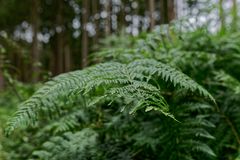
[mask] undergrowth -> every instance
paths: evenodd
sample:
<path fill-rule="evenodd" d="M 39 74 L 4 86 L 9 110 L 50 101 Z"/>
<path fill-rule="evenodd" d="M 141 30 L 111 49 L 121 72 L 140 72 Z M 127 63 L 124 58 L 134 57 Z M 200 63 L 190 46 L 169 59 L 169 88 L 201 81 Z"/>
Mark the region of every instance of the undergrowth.
<path fill-rule="evenodd" d="M 28 99 L 20 104 L 18 110 L 8 122 L 5 131 L 6 135 L 15 135 L 16 130 L 25 130 L 25 134 L 32 140 L 26 140 L 24 144 L 32 147 L 24 148 L 28 154 L 19 155 L 19 159 L 70 159 L 143 159 L 196 160 L 201 159 L 236 160 L 239 156 L 240 134 L 240 46 L 240 33 L 228 33 L 224 35 L 213 34 L 201 29 L 191 32 L 181 32 L 177 29 L 164 27 L 148 34 L 143 34 L 136 38 L 126 38 L 126 42 L 119 42 L 117 38 L 112 40 L 114 45 L 107 45 L 108 41 L 103 42 L 106 47 L 94 56 L 100 63 L 84 69 L 71 72 L 60 75 L 47 82 Z"/>

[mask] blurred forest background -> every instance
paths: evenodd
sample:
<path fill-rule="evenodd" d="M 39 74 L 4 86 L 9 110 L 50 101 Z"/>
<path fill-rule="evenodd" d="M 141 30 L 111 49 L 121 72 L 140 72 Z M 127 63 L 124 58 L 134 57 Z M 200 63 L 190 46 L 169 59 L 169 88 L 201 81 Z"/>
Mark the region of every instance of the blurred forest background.
<path fill-rule="evenodd" d="M 0 0 L 0 160 L 85 160 L 89 159 L 100 160 L 104 159 L 117 160 L 148 160 L 152 159 L 177 160 L 240 160 L 240 30 L 240 0 Z M 20 103 L 32 96 L 27 102 Z M 74 70 L 82 70 L 74 72 L 68 72 Z M 5 136 L 11 134 L 10 138 Z M 56 78 L 51 77 L 61 75 Z M 13 118 L 8 119 L 14 114 Z"/>
<path fill-rule="evenodd" d="M 104 45 L 111 45 L 111 35 L 128 34 L 134 36 L 140 35 L 139 33 L 153 30 L 155 26 L 168 23 L 176 19 L 187 19 L 191 23 L 184 29 L 200 26 L 207 23 L 212 31 L 216 31 L 222 23 L 222 29 L 226 28 L 226 24 L 236 26 L 238 10 L 236 0 L 219 1 L 193 0 L 130 0 L 66 0 L 25 0 L 23 3 L 16 0 L 1 0 L 0 5 L 0 64 L 1 68 L 0 75 L 0 89 L 6 84 L 6 72 L 10 73 L 14 78 L 24 82 L 34 82 L 45 79 L 50 76 L 69 71 L 74 69 L 86 67 L 92 63 L 89 59 L 92 52 L 96 51 Z"/>
<path fill-rule="evenodd" d="M 147 1 L 141 0 L 137 1 L 113 0 L 28 0 L 21 2 L 14 0 L 2 0 L 0 4 L 1 10 L 0 16 L 1 16 L 0 28 L 1 42 L 1 57 L 0 88 L 3 88 L 3 78 L 4 70 L 10 70 L 11 74 L 15 76 L 20 80 L 26 82 L 34 82 L 44 78 L 50 74 L 55 75 L 78 68 L 83 68 L 90 64 L 89 59 L 91 52 L 96 51 L 101 45 L 101 39 L 112 34 L 116 34 L 127 33 L 134 36 L 138 35 L 142 31 L 148 31 L 153 29 L 155 25 L 164 24 L 168 23 L 176 17 L 176 4 L 173 0 L 157 1 L 153 0 Z"/>

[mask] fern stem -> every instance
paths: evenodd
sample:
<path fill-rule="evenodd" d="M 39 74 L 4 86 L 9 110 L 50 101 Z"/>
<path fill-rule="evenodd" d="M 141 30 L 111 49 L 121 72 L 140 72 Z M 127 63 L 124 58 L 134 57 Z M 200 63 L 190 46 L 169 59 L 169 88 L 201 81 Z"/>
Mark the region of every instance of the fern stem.
<path fill-rule="evenodd" d="M 238 144 L 239 146 L 240 144 L 240 137 L 236 129 L 231 121 L 224 113 L 225 112 L 222 112 L 217 104 L 215 105 L 217 110 L 221 116 L 225 119 L 226 123 L 228 124 L 231 129 L 231 130 L 235 137 Z"/>
<path fill-rule="evenodd" d="M 224 117 L 227 123 L 230 127 L 238 143 L 239 146 L 240 144 L 240 136 L 238 134 L 236 129 L 233 124 L 227 116 L 223 114 Z"/>

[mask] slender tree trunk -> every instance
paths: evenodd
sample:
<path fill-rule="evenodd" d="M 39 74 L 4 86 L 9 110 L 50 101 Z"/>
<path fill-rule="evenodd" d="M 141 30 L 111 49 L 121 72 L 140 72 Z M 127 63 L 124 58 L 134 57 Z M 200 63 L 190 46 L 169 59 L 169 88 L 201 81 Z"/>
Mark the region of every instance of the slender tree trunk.
<path fill-rule="evenodd" d="M 124 12 L 125 8 L 125 5 L 123 0 L 121 3 L 119 16 L 118 29 L 123 30 L 125 26 L 125 10 Z"/>
<path fill-rule="evenodd" d="M 0 54 L 0 89 L 1 91 L 4 87 L 4 82 L 3 69 L 3 56 L 2 58 Z"/>
<path fill-rule="evenodd" d="M 175 11 L 174 0 L 168 0 L 168 23 L 172 21 L 174 18 L 175 20 L 176 15 Z"/>
<path fill-rule="evenodd" d="M 64 72 L 69 72 L 71 69 L 71 53 L 69 44 L 66 44 L 64 48 L 64 61 L 65 59 L 64 64 Z"/>
<path fill-rule="evenodd" d="M 224 33 L 226 29 L 225 20 L 225 16 L 223 6 L 223 0 L 220 0 L 219 3 L 219 14 L 221 25 L 221 33 Z"/>
<path fill-rule="evenodd" d="M 233 5 L 232 8 L 232 18 L 233 16 L 232 23 L 232 28 L 235 32 L 237 29 L 238 15 L 237 4 L 237 0 L 232 0 Z"/>
<path fill-rule="evenodd" d="M 1 91 L 4 87 L 4 80 L 2 70 L 0 70 L 0 89 Z"/>
<path fill-rule="evenodd" d="M 172 20 L 175 18 L 174 0 L 161 0 L 160 3 L 160 17 L 161 15 L 160 23 L 163 24 L 167 24 Z"/>
<path fill-rule="evenodd" d="M 110 34 L 111 32 L 111 0 L 106 0 L 104 4 L 104 9 L 107 14 L 107 16 L 105 22 L 105 34 L 106 36 Z"/>
<path fill-rule="evenodd" d="M 99 18 L 101 17 L 97 17 L 99 4 L 98 5 L 98 1 L 94 0 L 90 1 L 92 2 L 92 10 L 94 17 L 95 32 L 95 34 L 93 38 L 93 43 L 94 45 L 97 44 L 99 36 Z"/>
<path fill-rule="evenodd" d="M 82 21 L 82 25 L 83 23 L 82 28 L 83 26 L 82 31 L 82 41 L 81 52 L 81 56 L 82 60 L 81 61 L 81 68 L 83 68 L 87 66 L 88 62 L 88 54 L 89 50 L 88 45 L 89 42 L 87 41 L 89 40 L 88 37 L 87 29 L 86 28 L 88 20 L 89 12 L 89 0 L 83 0 L 83 6 Z"/>
<path fill-rule="evenodd" d="M 155 19 L 154 15 L 155 9 L 155 0 L 150 0 L 148 1 L 149 3 L 149 10 L 150 14 L 149 12 L 150 18 L 150 30 L 153 30 L 155 25 Z"/>
<path fill-rule="evenodd" d="M 32 23 L 32 29 L 33 33 L 32 42 L 31 54 L 32 60 L 32 81 L 35 82 L 39 80 L 40 68 L 39 68 L 40 56 L 39 43 L 37 35 L 38 34 L 39 26 L 39 13 L 40 1 L 38 0 L 32 0 L 32 15 L 31 19 Z"/>
<path fill-rule="evenodd" d="M 161 0 L 160 3 L 160 16 L 161 20 L 160 18 L 160 24 L 167 24 L 168 22 L 168 14 L 167 10 L 168 6 L 167 4 L 167 0 Z"/>
<path fill-rule="evenodd" d="M 59 74 L 63 72 L 64 70 L 64 37 L 64 32 L 65 28 L 64 27 L 63 14 L 63 10 L 64 0 L 59 0 L 55 3 L 57 3 L 57 7 L 56 24 L 56 46 L 55 60 L 55 64 L 54 66 L 56 74 Z"/>

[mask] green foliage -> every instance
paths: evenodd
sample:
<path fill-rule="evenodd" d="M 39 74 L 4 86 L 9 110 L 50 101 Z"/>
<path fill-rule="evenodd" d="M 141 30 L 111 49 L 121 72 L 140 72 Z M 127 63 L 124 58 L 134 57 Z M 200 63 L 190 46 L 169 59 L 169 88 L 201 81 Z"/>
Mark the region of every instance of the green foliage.
<path fill-rule="evenodd" d="M 239 94 L 240 92 L 240 82 L 235 78 L 230 75 L 225 73 L 224 71 L 219 71 L 221 72 L 217 72 L 216 75 L 216 79 L 222 83 L 222 85 L 230 89 L 236 93 L 234 94 Z"/>
<path fill-rule="evenodd" d="M 39 158 L 43 160 L 47 160 L 51 159 L 52 160 L 67 159 L 71 160 L 82 159 L 87 159 L 92 158 L 97 155 L 96 154 L 95 148 L 94 148 L 97 143 L 97 134 L 95 131 L 86 128 L 80 131 L 73 134 L 74 133 L 68 132 L 64 133 L 61 137 L 59 136 L 51 137 L 50 141 L 45 142 L 43 145 L 44 150 L 36 151 L 33 152 L 33 156 L 39 157 Z"/>
<path fill-rule="evenodd" d="M 239 88 L 240 48 L 239 33 L 220 35 L 214 35 L 201 28 L 193 32 L 181 33 L 175 28 L 162 28 L 150 34 L 144 34 L 129 40 L 129 42 L 113 38 L 109 50 L 108 45 L 96 55 L 104 62 L 87 68 L 83 70 L 75 71 L 60 75 L 47 82 L 25 102 L 21 103 L 17 112 L 7 124 L 6 133 L 10 134 L 18 128 L 26 128 L 27 132 L 25 135 L 34 141 L 19 145 L 37 146 L 26 148 L 28 155 L 20 155 L 17 159 L 24 159 L 28 158 L 37 159 L 107 159 L 115 160 L 140 159 L 200 160 L 204 159 L 229 160 L 235 160 L 239 157 L 240 134 L 240 107 Z"/>
<path fill-rule="evenodd" d="M 0 159 L 2 160 L 21 159 L 20 157 L 26 156 L 29 152 L 30 149 L 29 149 L 31 145 L 27 142 L 28 140 L 29 135 L 25 132 L 16 130 L 16 134 L 10 139 L 6 138 L 4 135 L 3 131 L 6 126 L 6 122 L 13 113 L 17 110 L 16 106 L 23 100 L 27 98 L 31 95 L 32 95 L 35 89 L 35 86 L 27 85 L 16 81 L 8 77 L 9 79 L 9 83 L 12 86 L 8 86 L 4 91 L 0 93 L 0 146 Z"/>
<path fill-rule="evenodd" d="M 174 28 L 167 28 L 161 27 L 151 34 L 141 36 L 132 49 L 127 49 L 123 55 L 119 54 L 121 49 L 104 54 L 104 51 L 96 54 L 104 57 L 101 59 L 124 62 L 129 60 L 131 61 L 138 58 L 154 58 L 160 61 L 171 64 L 173 66 L 181 70 L 192 77 L 207 88 L 211 92 L 217 103 L 214 113 L 210 113 L 210 121 L 217 127 L 210 131 L 212 132 L 216 140 L 207 142 L 217 155 L 217 159 L 234 159 L 239 151 L 240 137 L 240 125 L 239 90 L 239 78 L 240 73 L 238 68 L 240 67 L 240 48 L 239 33 L 229 33 L 222 35 L 214 35 L 208 32 L 204 29 L 199 29 L 193 32 L 180 33 Z"/>
<path fill-rule="evenodd" d="M 99 97 L 96 102 L 91 100 L 91 106 L 98 101 L 103 99 L 107 96 L 116 97 L 130 98 L 131 101 L 138 100 L 138 102 L 132 106 L 130 113 L 133 113 L 141 108 L 146 108 L 147 112 L 153 109 L 159 111 L 166 115 L 171 116 L 167 103 L 161 93 L 160 88 L 150 83 L 154 80 L 154 76 L 167 82 L 172 83 L 174 87 L 178 85 L 183 88 L 192 92 L 199 92 L 199 94 L 209 98 L 214 101 L 211 95 L 207 91 L 186 75 L 175 69 L 167 65 L 152 59 L 135 60 L 134 62 L 128 64 L 124 64 L 113 62 L 105 63 L 97 65 L 81 71 L 75 71 L 61 75 L 48 82 L 29 99 L 21 104 L 14 118 L 11 119 L 8 123 L 8 127 L 5 133 L 10 134 L 16 127 L 32 124 L 37 120 L 40 113 L 42 112 L 43 114 L 60 112 L 61 108 L 61 99 L 67 99 L 72 100 L 69 96 L 82 93 L 84 95 L 100 87 L 104 88 L 103 94 L 95 95 Z"/>
<path fill-rule="evenodd" d="M 173 110 L 174 110 L 176 118 L 182 122 L 180 123 L 173 122 L 171 119 L 160 119 L 153 122 L 149 121 L 145 123 L 142 127 L 144 131 L 135 134 L 133 137 L 136 140 L 135 145 L 139 145 L 139 147 L 144 147 L 144 145 L 149 145 L 159 155 L 154 155 L 160 159 L 194 159 L 207 158 L 216 156 L 212 150 L 205 142 L 207 140 L 212 140 L 215 138 L 206 130 L 216 127 L 207 119 L 208 115 L 201 114 L 193 117 L 190 115 L 202 112 L 202 111 L 212 109 L 212 107 L 206 104 L 196 103 L 187 103 L 178 106 L 174 106 Z M 157 128 L 157 124 L 161 124 Z M 157 152 L 157 150 L 161 150 L 161 152 Z"/>

